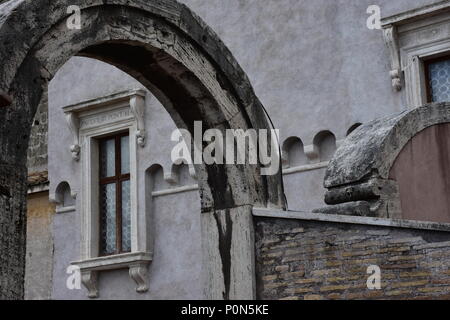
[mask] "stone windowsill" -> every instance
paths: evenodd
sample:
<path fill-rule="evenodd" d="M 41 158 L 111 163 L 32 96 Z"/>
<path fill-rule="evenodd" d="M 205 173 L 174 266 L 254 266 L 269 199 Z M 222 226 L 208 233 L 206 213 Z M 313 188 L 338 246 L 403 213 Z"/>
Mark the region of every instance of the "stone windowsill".
<path fill-rule="evenodd" d="M 130 277 L 136 284 L 136 292 L 143 293 L 148 291 L 147 269 L 152 260 L 152 253 L 148 252 L 133 252 L 131 253 L 127 253 L 116 255 L 93 258 L 75 262 L 70 264 L 80 267 L 81 281 L 88 291 L 88 296 L 91 298 L 98 298 L 98 287 L 97 280 L 99 271 L 122 269 L 128 268 Z"/>
<path fill-rule="evenodd" d="M 148 264 L 152 261 L 152 257 L 151 253 L 147 252 L 134 252 L 130 253 L 127 253 L 115 255 L 92 258 L 84 260 L 70 263 L 79 267 L 81 271 L 97 271 L 119 269 L 126 268 L 133 264 L 140 263 Z"/>

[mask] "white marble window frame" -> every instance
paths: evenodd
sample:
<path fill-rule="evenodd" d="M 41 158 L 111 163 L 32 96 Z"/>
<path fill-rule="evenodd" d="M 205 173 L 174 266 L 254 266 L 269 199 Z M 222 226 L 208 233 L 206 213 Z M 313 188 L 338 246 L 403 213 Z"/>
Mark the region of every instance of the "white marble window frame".
<path fill-rule="evenodd" d="M 138 171 L 138 146 L 145 147 L 145 129 L 143 125 L 145 91 L 137 90 L 100 98 L 76 105 L 63 108 L 74 136 L 74 141 L 78 147 L 78 153 L 74 160 L 81 162 L 81 182 L 80 203 L 81 225 L 81 254 L 80 261 L 71 262 L 80 269 L 82 283 L 88 290 L 88 296 L 92 298 L 98 297 L 98 287 L 97 282 L 98 272 L 105 270 L 120 269 L 128 268 L 130 277 L 137 283 L 136 291 L 141 293 L 148 291 L 147 269 L 152 259 L 152 253 L 147 242 L 147 233 L 146 219 L 139 218 L 137 177 Z M 128 130 L 130 139 L 130 152 L 131 236 L 131 252 L 121 254 L 105 256 L 99 256 L 100 229 L 99 224 L 99 138 Z"/>
<path fill-rule="evenodd" d="M 427 104 L 427 89 L 425 69 L 424 65 L 426 60 L 450 54 L 450 3 L 446 2 L 422 7 L 382 19 L 382 25 L 385 42 L 389 50 L 390 55 L 392 86 L 399 91 L 404 87 L 405 91 L 405 98 L 408 108 L 413 108 Z"/>

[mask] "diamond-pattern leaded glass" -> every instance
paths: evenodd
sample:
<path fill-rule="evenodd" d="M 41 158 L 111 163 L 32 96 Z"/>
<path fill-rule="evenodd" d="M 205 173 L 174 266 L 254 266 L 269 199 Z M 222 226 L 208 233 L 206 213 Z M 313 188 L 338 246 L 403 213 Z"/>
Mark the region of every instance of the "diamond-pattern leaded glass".
<path fill-rule="evenodd" d="M 129 136 L 124 136 L 122 137 L 121 138 L 121 173 L 124 174 L 128 174 L 130 171 L 130 163 L 129 144 Z"/>
<path fill-rule="evenodd" d="M 431 93 L 432 102 L 446 102 L 450 101 L 450 59 L 448 60 L 434 62 L 429 64 L 429 85 Z"/>
<path fill-rule="evenodd" d="M 131 216 L 130 212 L 131 208 L 130 199 L 130 180 L 122 182 L 122 251 L 127 252 L 131 251 Z"/>
<path fill-rule="evenodd" d="M 107 184 L 101 186 L 100 191 L 101 224 L 101 252 L 104 254 L 112 254 L 116 252 L 116 184 Z"/>
<path fill-rule="evenodd" d="M 112 137 L 108 137 L 100 140 L 100 175 L 99 179 L 100 187 L 100 221 L 101 225 L 100 230 L 100 254 L 107 255 L 118 254 L 131 251 L 131 207 L 130 184 L 130 167 L 129 136 L 125 133 L 121 133 Z"/>
<path fill-rule="evenodd" d="M 115 176 L 115 139 L 110 139 L 106 140 L 103 140 L 100 145 L 101 151 L 100 162 L 101 160 L 101 177 L 110 177 Z"/>

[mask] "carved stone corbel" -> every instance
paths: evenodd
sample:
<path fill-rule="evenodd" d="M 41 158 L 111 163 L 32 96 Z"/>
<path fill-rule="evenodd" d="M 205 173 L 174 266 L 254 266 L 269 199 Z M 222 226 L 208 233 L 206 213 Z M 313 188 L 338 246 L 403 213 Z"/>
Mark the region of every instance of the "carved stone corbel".
<path fill-rule="evenodd" d="M 396 91 L 400 91 L 402 89 L 401 74 L 401 68 L 400 55 L 399 51 L 397 34 L 396 27 L 392 25 L 388 25 L 383 28 L 383 35 L 385 43 L 389 50 L 391 68 L 390 75 L 393 87 Z"/>
<path fill-rule="evenodd" d="M 70 263 L 79 267 L 81 274 L 81 281 L 88 291 L 88 295 L 90 298 L 94 298 L 98 297 L 98 284 L 97 286 L 98 273 L 107 270 L 117 270 L 128 269 L 130 278 L 137 284 L 136 289 L 137 293 L 144 293 L 149 290 L 148 285 L 147 269 L 152 260 L 152 252 L 142 252 L 139 251 L 135 252 L 125 253 L 116 255 L 96 257 Z"/>
<path fill-rule="evenodd" d="M 98 296 L 98 273 L 97 271 L 87 270 L 83 270 L 85 271 L 81 271 L 81 281 L 88 291 L 88 297 L 91 298 L 97 298 Z"/>
<path fill-rule="evenodd" d="M 137 143 L 139 146 L 144 147 L 146 142 L 146 134 L 144 117 L 145 115 L 145 100 L 143 96 L 137 95 L 135 95 L 130 98 L 130 108 L 136 120 L 137 124 L 137 129 L 136 133 Z"/>
<path fill-rule="evenodd" d="M 144 293 L 148 291 L 149 289 L 147 282 L 148 282 L 147 277 L 147 269 L 148 264 L 144 263 L 136 263 L 138 264 L 133 264 L 129 266 L 129 273 L 130 277 L 134 280 L 137 286 L 136 287 L 136 291 L 139 293 Z"/>
<path fill-rule="evenodd" d="M 79 161 L 80 157 L 81 148 L 79 144 L 79 132 L 80 124 L 78 116 L 74 113 L 70 112 L 66 114 L 66 120 L 68 124 L 72 134 L 73 138 L 73 143 L 70 147 L 70 152 L 71 150 L 72 157 L 75 161 Z"/>

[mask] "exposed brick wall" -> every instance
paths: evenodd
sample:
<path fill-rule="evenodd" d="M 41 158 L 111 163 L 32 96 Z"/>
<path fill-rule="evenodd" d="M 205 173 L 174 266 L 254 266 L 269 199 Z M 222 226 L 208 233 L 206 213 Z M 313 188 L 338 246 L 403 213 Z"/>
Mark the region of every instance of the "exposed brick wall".
<path fill-rule="evenodd" d="M 450 299 L 450 233 L 442 232 L 370 226 L 264 218 L 256 218 L 258 298 L 263 299 Z M 366 281 L 370 275 L 366 273 L 368 265 L 378 265 L 381 269 L 381 290 L 368 290 Z"/>

